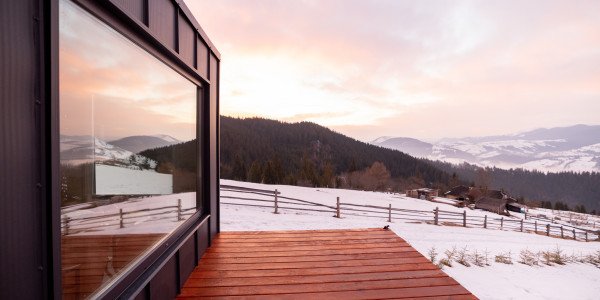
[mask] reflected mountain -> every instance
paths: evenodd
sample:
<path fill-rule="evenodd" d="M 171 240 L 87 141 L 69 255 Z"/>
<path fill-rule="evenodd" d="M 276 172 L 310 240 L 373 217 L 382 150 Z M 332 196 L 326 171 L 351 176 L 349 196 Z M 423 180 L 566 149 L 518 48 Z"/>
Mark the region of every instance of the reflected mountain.
<path fill-rule="evenodd" d="M 134 153 L 139 153 L 145 150 L 161 147 L 169 146 L 175 144 L 181 143 L 182 142 L 170 136 L 166 135 L 154 135 L 152 136 L 131 136 L 112 141 L 110 141 L 110 144 L 126 150 L 130 151 Z"/>

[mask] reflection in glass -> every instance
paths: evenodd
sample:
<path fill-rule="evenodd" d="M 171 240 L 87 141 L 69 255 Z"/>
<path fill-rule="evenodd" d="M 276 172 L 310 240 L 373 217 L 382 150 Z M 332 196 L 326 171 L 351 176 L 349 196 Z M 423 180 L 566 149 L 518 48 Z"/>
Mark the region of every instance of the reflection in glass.
<path fill-rule="evenodd" d="M 59 6 L 60 158 L 62 221 L 62 271 L 64 299 L 85 299 L 106 287 L 170 232 L 196 211 L 197 150 L 196 145 L 196 86 L 152 56 L 68 0 L 61 0 Z"/>

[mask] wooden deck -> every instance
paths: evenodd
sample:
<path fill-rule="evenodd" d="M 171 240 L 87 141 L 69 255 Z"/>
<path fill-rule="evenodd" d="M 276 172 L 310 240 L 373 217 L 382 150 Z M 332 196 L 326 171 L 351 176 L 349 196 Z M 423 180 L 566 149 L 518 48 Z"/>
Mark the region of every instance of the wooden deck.
<path fill-rule="evenodd" d="M 223 232 L 217 236 L 184 286 L 178 299 L 209 298 L 333 299 L 391 299 L 395 298 L 442 299 L 478 299 L 391 231 L 382 229 L 354 229 L 350 230 L 282 231 L 264 232 Z"/>
<path fill-rule="evenodd" d="M 146 250 L 163 237 L 165 234 L 125 234 L 123 235 L 105 235 L 63 236 L 61 242 L 63 299 L 85 299 L 104 284 L 108 282 Z"/>

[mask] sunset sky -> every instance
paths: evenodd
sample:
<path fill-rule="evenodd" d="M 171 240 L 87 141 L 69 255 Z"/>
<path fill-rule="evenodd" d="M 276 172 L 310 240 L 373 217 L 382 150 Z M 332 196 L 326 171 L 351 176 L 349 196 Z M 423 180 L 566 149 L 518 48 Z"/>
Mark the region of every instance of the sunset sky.
<path fill-rule="evenodd" d="M 301 1 L 187 0 L 186 4 L 222 54 L 221 75 L 221 115 L 246 117 L 257 116 L 293 122 L 312 121 L 366 142 L 383 135 L 411 137 L 428 140 L 447 137 L 479 136 L 513 133 L 544 127 L 567 126 L 577 124 L 600 125 L 600 1 L 393 1 L 311 0 Z"/>

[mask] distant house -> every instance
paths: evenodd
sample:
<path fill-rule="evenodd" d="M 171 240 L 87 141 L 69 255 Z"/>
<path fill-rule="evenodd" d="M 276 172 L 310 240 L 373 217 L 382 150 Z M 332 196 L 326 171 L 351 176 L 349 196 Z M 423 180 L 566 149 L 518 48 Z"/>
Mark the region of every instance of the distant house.
<path fill-rule="evenodd" d="M 505 199 L 500 199 L 489 197 L 481 197 L 476 200 L 475 205 L 475 209 L 481 209 L 496 213 L 502 215 L 509 215 L 507 207 L 509 200 Z"/>
<path fill-rule="evenodd" d="M 468 199 L 468 194 L 470 189 L 471 188 L 463 185 L 459 185 L 454 187 L 449 191 L 445 193 L 444 194 L 446 198 L 454 199 L 459 200 L 464 200 Z"/>
<path fill-rule="evenodd" d="M 433 197 L 438 197 L 438 192 L 440 192 L 436 189 L 425 188 L 421 188 L 419 189 L 407 190 L 406 192 L 406 196 L 409 197 L 427 200 L 433 199 Z"/>
<path fill-rule="evenodd" d="M 471 187 L 468 193 L 468 197 L 471 201 L 479 199 L 481 197 L 485 197 L 497 199 L 506 199 L 509 197 L 504 192 L 497 190 L 487 190 L 479 188 Z"/>
<path fill-rule="evenodd" d="M 511 197 L 510 197 L 506 200 L 508 200 L 507 206 L 507 210 L 509 211 L 521 213 L 526 213 L 528 210 L 528 206 L 527 206 L 523 204 L 517 203 L 517 200 Z"/>

